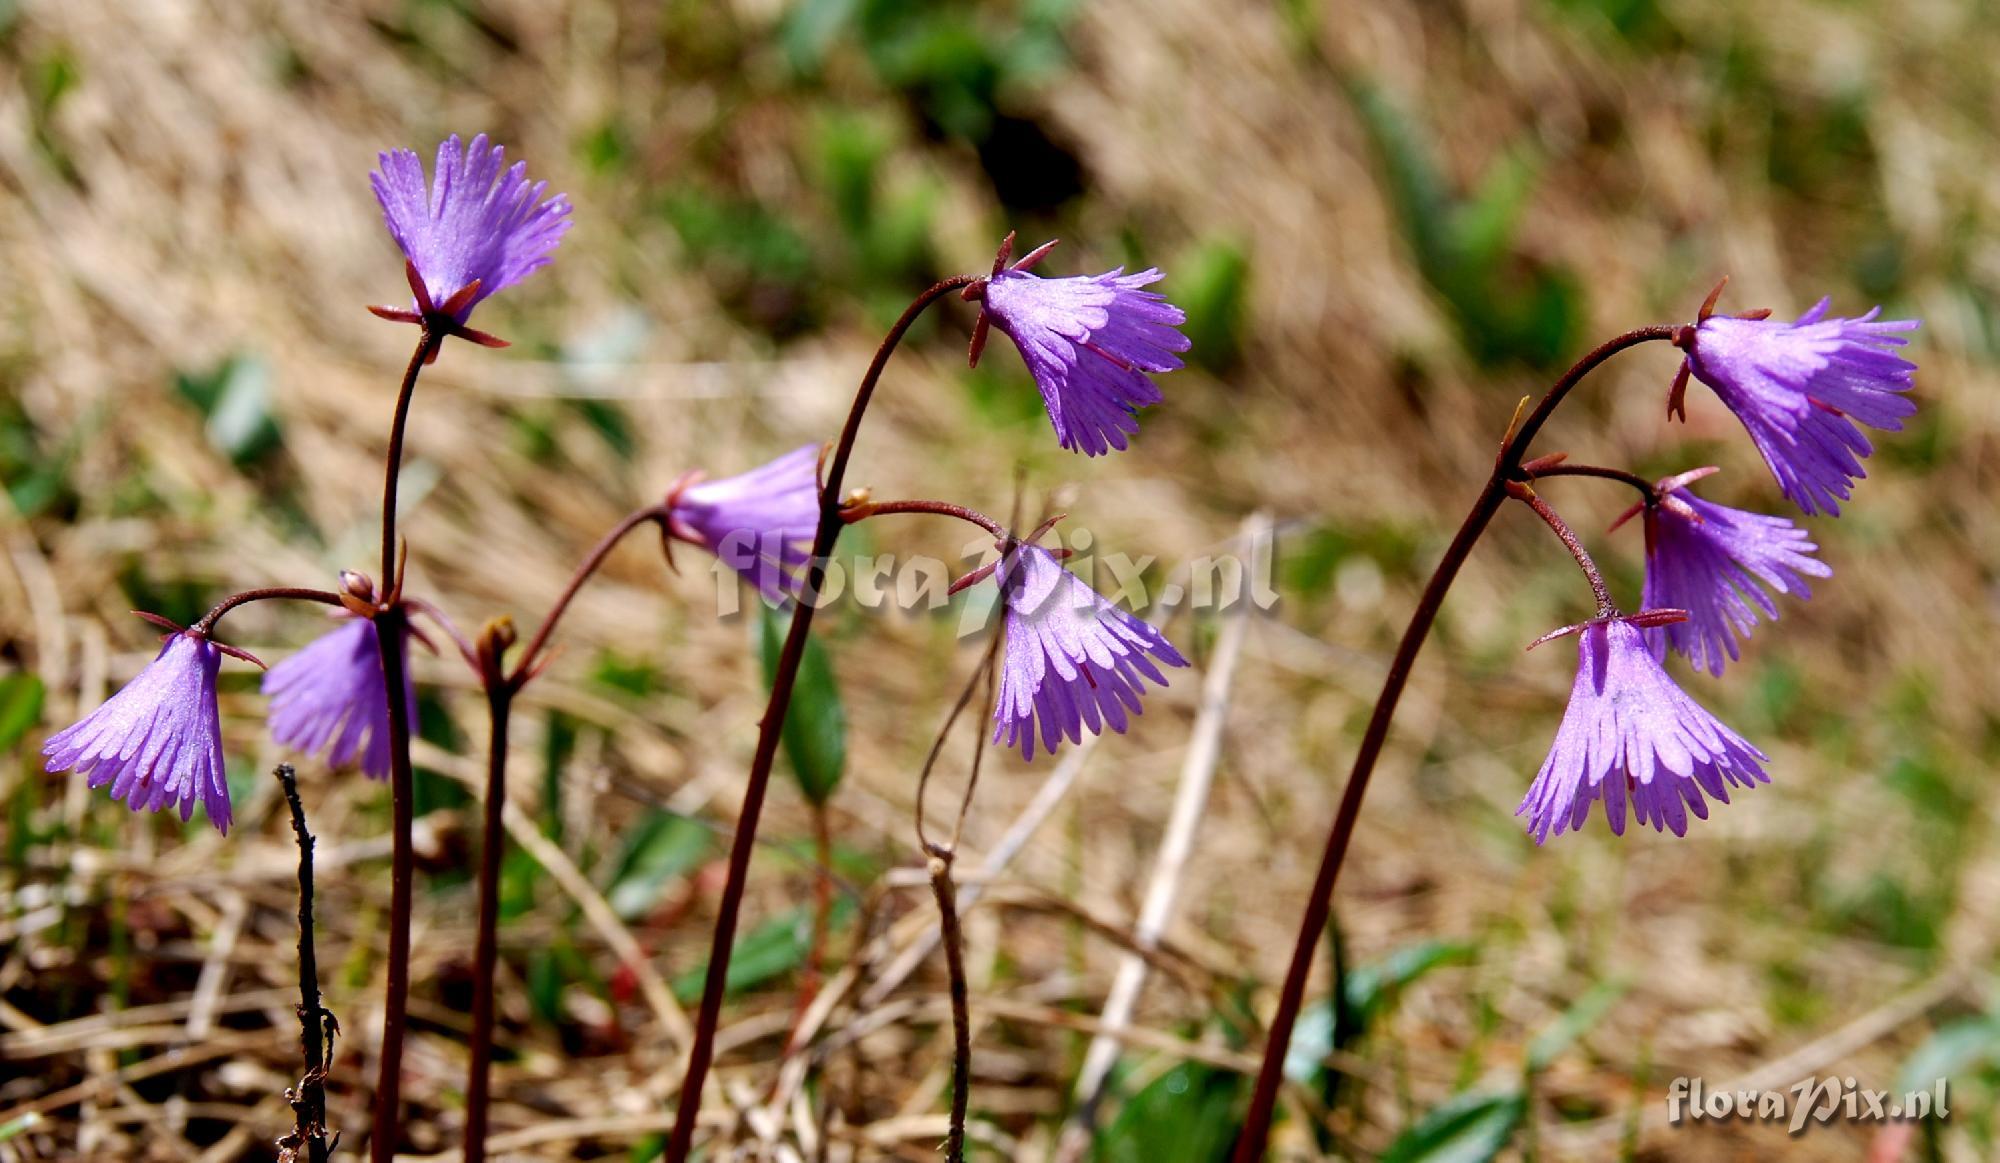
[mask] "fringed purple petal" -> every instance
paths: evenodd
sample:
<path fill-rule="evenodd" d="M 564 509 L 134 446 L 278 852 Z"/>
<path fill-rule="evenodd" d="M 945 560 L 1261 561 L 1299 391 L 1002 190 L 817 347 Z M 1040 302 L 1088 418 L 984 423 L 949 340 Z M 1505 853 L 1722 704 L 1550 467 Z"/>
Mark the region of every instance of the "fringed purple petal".
<path fill-rule="evenodd" d="M 1907 342 L 1900 333 L 1918 328 L 1915 320 L 1880 321 L 1876 309 L 1859 318 L 1827 317 L 1828 300 L 1822 300 L 1793 323 L 1714 316 L 1700 323 L 1687 365 L 1696 377 L 1710 386 L 1742 422 L 1788 498 L 1807 513 L 1838 514 L 1840 502 L 1850 497 L 1852 482 L 1866 476 L 1859 462 L 1873 450 L 1856 424 L 1895 431 L 1916 406 L 1908 397 L 1915 365 L 1893 350 Z"/>
<path fill-rule="evenodd" d="M 1642 825 L 1684 836 L 1689 815 L 1706 820 L 1705 793 L 1727 804 L 1726 785 L 1749 787 L 1769 781 L 1761 766 L 1768 758 L 1695 703 L 1666 674 L 1646 644 L 1640 629 L 1620 618 L 1589 623 L 1579 635 L 1579 669 L 1553 748 L 1515 814 L 1527 817 L 1529 832 L 1538 843 L 1583 825 L 1594 802 L 1602 801 L 1611 832 L 1622 836 L 1629 802 L 1632 816 Z"/>
<path fill-rule="evenodd" d="M 996 700 L 994 742 L 1020 749 L 1025 760 L 1034 758 L 1038 724 L 1043 750 L 1053 753 L 1064 738 L 1074 743 L 1107 727 L 1123 734 L 1130 715 L 1139 714 L 1146 678 L 1163 687 L 1167 682 L 1153 660 L 1176 667 L 1188 664 L 1156 628 L 1115 606 L 1061 566 L 1047 550 L 1020 545 L 1007 553 L 996 573 L 1007 607 L 1001 676 Z"/>
<path fill-rule="evenodd" d="M 1831 569 L 1812 555 L 1817 548 L 1804 531 L 1785 518 L 1734 509 L 1704 500 L 1683 489 L 1674 492 L 1701 520 L 1695 521 L 1665 505 L 1649 511 L 1647 566 L 1641 606 L 1687 610 L 1689 620 L 1643 631 L 1658 658 L 1669 648 L 1687 657 L 1698 668 L 1720 676 L 1727 661 L 1738 658 L 1737 637 L 1747 637 L 1760 616 L 1775 620 L 1779 610 L 1766 589 L 1803 598 L 1810 596 L 1806 577 L 1830 577 Z"/>
<path fill-rule="evenodd" d="M 671 527 L 676 536 L 708 550 L 742 575 L 773 604 L 798 588 L 820 518 L 818 475 L 819 444 L 803 446 L 761 467 L 735 477 L 697 483 L 682 490 L 672 502 Z"/>
<path fill-rule="evenodd" d="M 159 810 L 177 803 L 182 820 L 190 820 L 198 802 L 219 831 L 226 833 L 232 819 L 216 693 L 221 651 L 203 636 L 183 631 L 168 637 L 155 659 L 114 696 L 77 723 L 50 737 L 43 747 L 48 772 L 75 770 L 85 775 L 91 788 L 110 785 L 110 794 L 135 810 Z"/>
<path fill-rule="evenodd" d="M 370 180 L 391 235 L 422 278 L 433 303 L 442 305 L 477 279 L 481 287 L 455 315 L 459 323 L 466 322 L 474 305 L 545 266 L 570 225 L 571 207 L 563 194 L 545 198 L 546 183 L 529 183 L 524 162 L 503 170 L 505 151 L 480 134 L 466 148 L 454 134 L 438 147 L 432 184 L 427 191 L 422 164 L 414 152 L 402 149 L 383 153 Z"/>
<path fill-rule="evenodd" d="M 270 699 L 268 718 L 273 739 L 308 756 L 325 752 L 328 764 L 339 769 L 357 762 L 370 779 L 385 780 L 391 772 L 391 750 L 386 682 L 375 626 L 363 619 L 348 618 L 339 626 L 272 667 L 264 676 L 262 689 Z M 411 722 L 415 717 L 415 690 L 406 683 L 404 695 Z M 407 658 L 407 635 L 402 646 Z"/>
<path fill-rule="evenodd" d="M 986 318 L 1014 341 L 1038 386 L 1061 446 L 1093 456 L 1127 448 L 1127 438 L 1137 432 L 1136 410 L 1160 402 L 1162 395 L 1148 374 L 1179 370 L 1190 341 L 1175 328 L 1185 322 L 1184 313 L 1156 293 L 1141 289 L 1163 277 L 1156 269 L 1126 275 L 1119 269 L 1102 275 L 1047 279 L 1019 270 L 1005 270 L 992 277 L 984 289 Z"/>

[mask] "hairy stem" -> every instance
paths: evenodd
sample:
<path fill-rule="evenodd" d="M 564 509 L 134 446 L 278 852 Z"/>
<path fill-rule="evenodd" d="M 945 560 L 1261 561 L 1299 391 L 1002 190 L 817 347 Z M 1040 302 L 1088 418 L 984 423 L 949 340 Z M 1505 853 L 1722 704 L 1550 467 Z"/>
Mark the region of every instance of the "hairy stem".
<path fill-rule="evenodd" d="M 1636 329 L 1615 337 L 1583 356 L 1552 385 L 1535 408 L 1503 444 L 1491 473 L 1431 577 L 1400 640 L 1364 734 L 1333 822 L 1300 926 L 1288 972 L 1272 1020 L 1260 1072 L 1234 1156 L 1236 1163 L 1257 1163 L 1265 1154 L 1285 1057 L 1302 1003 L 1312 964 L 1331 909 L 1331 899 L 1369 781 L 1386 739 L 1400 695 L 1454 578 L 1505 499 L 1507 481 L 1515 474 L 1534 438 L 1571 391 L 1588 374 L 1617 353 L 1646 342 L 1673 340 L 1680 329 L 1669 324 Z"/>
<path fill-rule="evenodd" d="M 1604 578 L 1578 537 L 1548 503 L 1527 487 L 1516 485 L 1509 488 L 1509 494 L 1526 505 L 1544 521 L 1564 545 L 1586 577 L 1595 598 L 1598 618 L 1612 617 L 1618 611 Z"/>
<path fill-rule="evenodd" d="M 713 1046 L 757 826 L 773 767 L 780 734 L 803 655 L 827 561 L 842 526 L 839 514 L 844 474 L 868 406 L 883 369 L 904 335 L 926 308 L 951 291 L 971 283 L 972 277 L 963 276 L 942 281 L 917 296 L 885 336 L 860 384 L 824 478 L 821 509 L 805 591 L 794 612 L 775 672 L 732 842 L 727 878 L 720 901 L 699 1013 L 666 1157 L 668 1163 L 686 1163 L 693 1143 L 703 1087 L 713 1056 Z"/>
<path fill-rule="evenodd" d="M 413 772 L 410 756 L 411 729 L 404 650 L 407 611 L 399 604 L 379 612 L 373 619 L 384 672 L 387 697 L 391 763 L 392 827 L 390 932 L 386 972 L 385 1008 L 370 1146 L 373 1163 L 391 1163 L 400 1133 L 400 1073 L 408 1003 L 414 868 L 412 835 L 414 803 Z"/>
<path fill-rule="evenodd" d="M 327 1138 L 325 1084 L 330 1056 L 331 1030 L 337 1027 L 330 1012 L 323 1009 L 317 976 L 313 913 L 314 884 L 313 863 L 315 840 L 309 832 L 292 765 L 280 764 L 274 771 L 287 802 L 300 854 L 298 868 L 299 899 L 298 918 L 299 929 L 298 950 L 300 1001 L 298 1009 L 305 1072 L 292 1103 L 295 1114 L 292 1147 L 304 1149 L 309 1163 L 326 1163 L 329 1153 Z"/>
<path fill-rule="evenodd" d="M 497 674 L 486 675 L 489 718 L 488 776 L 478 878 L 477 927 L 466 1104 L 466 1124 L 463 1163 L 483 1163 L 486 1153 L 494 1015 L 500 875 L 505 847 L 504 819 L 509 720 L 516 685 Z"/>

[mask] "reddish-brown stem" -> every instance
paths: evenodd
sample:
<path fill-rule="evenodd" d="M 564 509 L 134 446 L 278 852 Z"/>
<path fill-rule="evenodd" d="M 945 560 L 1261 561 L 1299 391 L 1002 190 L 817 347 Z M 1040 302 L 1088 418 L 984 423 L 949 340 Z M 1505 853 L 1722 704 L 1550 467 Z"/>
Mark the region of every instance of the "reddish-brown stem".
<path fill-rule="evenodd" d="M 343 604 L 339 594 L 307 588 L 289 587 L 271 587 L 240 592 L 225 598 L 189 627 L 190 631 L 206 636 L 223 616 L 242 605 L 265 600 L 299 600 L 337 606 Z"/>
<path fill-rule="evenodd" d="M 381 560 L 384 593 L 399 592 L 401 579 L 397 575 L 397 547 L 396 536 L 398 485 L 408 416 L 418 378 L 423 367 L 434 358 L 443 337 L 426 323 L 422 326 L 419 341 L 405 372 L 394 411 L 387 454 L 383 498 Z"/>
<path fill-rule="evenodd" d="M 490 1099 L 490 1072 L 494 1022 L 499 882 L 505 845 L 504 818 L 509 721 L 512 701 L 519 683 L 502 674 L 498 650 L 481 651 L 489 714 L 488 778 L 484 808 L 484 827 L 480 856 L 470 1058 L 466 1095 L 466 1124 L 463 1154 L 464 1163 L 484 1163 Z"/>
<path fill-rule="evenodd" d="M 560 595 L 528 643 L 512 673 L 510 681 L 518 687 L 534 674 L 533 669 L 556 626 L 577 594 L 621 540 L 636 529 L 649 523 L 664 524 L 669 517 L 665 504 L 655 504 L 630 513 L 604 535 L 575 570 Z"/>
<path fill-rule="evenodd" d="M 840 520 L 849 525 L 872 517 L 895 514 L 926 514 L 952 517 L 978 526 L 998 539 L 1006 539 L 1008 531 L 994 519 L 967 507 L 940 501 L 904 500 L 898 501 L 868 503 L 844 507 L 840 513 Z"/>
<path fill-rule="evenodd" d="M 315 840 L 308 828 L 292 765 L 282 763 L 274 770 L 288 805 L 299 852 L 298 965 L 300 1001 L 297 1011 L 301 1025 L 301 1042 L 305 1071 L 292 1102 L 296 1122 L 289 1138 L 294 1151 L 302 1150 L 305 1163 L 326 1163 L 329 1156 L 326 1121 L 325 1083 L 337 1021 L 323 1006 L 318 980 L 314 935 L 314 893 L 313 856 Z"/>
<path fill-rule="evenodd" d="M 892 353 L 923 311 L 946 294 L 974 281 L 968 275 L 937 282 L 914 300 L 885 336 L 860 384 L 833 455 L 827 463 L 821 494 L 821 511 L 805 588 L 780 652 L 732 842 L 727 879 L 720 899 L 700 1008 L 666 1155 L 667 1163 L 686 1163 L 692 1148 L 703 1087 L 713 1056 L 713 1047 L 756 830 L 774 762 L 781 729 L 789 705 L 825 572 L 825 564 L 842 527 L 839 512 L 845 471 L 873 392 Z"/>
<path fill-rule="evenodd" d="M 391 1163 L 400 1133 L 400 1073 L 408 1000 L 414 865 L 412 837 L 414 806 L 413 771 L 410 756 L 411 728 L 404 653 L 406 610 L 395 604 L 373 617 L 385 679 L 391 755 L 392 839 L 390 925 L 382 1038 L 370 1146 L 373 1163 Z"/>
<path fill-rule="evenodd" d="M 1532 441 L 1576 384 L 1615 354 L 1648 341 L 1672 340 L 1680 328 L 1660 325 L 1633 330 L 1612 339 L 1589 352 L 1559 378 L 1502 447 L 1490 475 L 1430 579 L 1401 638 L 1366 729 L 1333 822 L 1302 920 L 1287 974 L 1271 1024 L 1261 1068 L 1234 1155 L 1235 1163 L 1255 1163 L 1265 1155 L 1285 1058 L 1304 997 L 1308 977 L 1331 911 L 1331 899 L 1370 777 L 1384 745 L 1395 709 L 1418 655 L 1454 578 L 1506 497 L 1505 483 L 1516 471 Z"/>
<path fill-rule="evenodd" d="M 1603 576 L 1576 534 L 1551 507 L 1530 488 L 1510 483 L 1509 495 L 1524 503 L 1544 521 L 1562 542 L 1588 580 L 1597 604 L 1597 618 L 1615 617 L 1617 609 Z"/>
<path fill-rule="evenodd" d="M 1653 482 L 1629 471 L 1603 466 L 1561 463 L 1535 469 L 1527 474 L 1532 479 L 1537 480 L 1553 477 L 1585 477 L 1615 481 L 1626 484 L 1638 491 L 1649 502 L 1655 500 L 1656 489 Z"/>
<path fill-rule="evenodd" d="M 953 1062 L 952 1101 L 944 1152 L 947 1163 L 964 1163 L 965 1126 L 969 1105 L 970 1034 L 967 977 L 964 964 L 963 939 L 956 903 L 956 888 L 951 876 L 952 852 L 940 849 L 933 852 L 928 866 L 934 895 L 939 908 L 942 943 L 946 954 L 949 994 L 953 1027 Z"/>

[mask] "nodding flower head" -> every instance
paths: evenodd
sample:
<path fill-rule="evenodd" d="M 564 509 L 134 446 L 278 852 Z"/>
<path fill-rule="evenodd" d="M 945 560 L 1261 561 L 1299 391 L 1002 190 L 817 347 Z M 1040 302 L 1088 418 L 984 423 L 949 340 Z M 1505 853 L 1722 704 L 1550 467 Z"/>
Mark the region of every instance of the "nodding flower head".
<path fill-rule="evenodd" d="M 177 804 L 182 821 L 190 820 L 197 803 L 202 804 L 211 823 L 225 834 L 232 819 L 218 711 L 216 682 L 223 649 L 197 630 L 177 630 L 167 636 L 156 658 L 112 697 L 80 721 L 49 738 L 42 749 L 49 773 L 73 770 L 85 774 L 92 789 L 110 784 L 110 794 L 133 810 L 158 810 Z"/>
<path fill-rule="evenodd" d="M 674 537 L 706 549 L 756 587 L 766 599 L 775 603 L 799 587 L 801 570 L 808 564 L 821 513 L 818 468 L 821 445 L 805 445 L 749 472 L 717 481 L 698 480 L 678 486 L 669 497 L 668 532 Z"/>
<path fill-rule="evenodd" d="M 1689 815 L 1707 819 L 1705 794 L 1727 804 L 1729 784 L 1745 788 L 1769 781 L 1760 765 L 1768 758 L 1694 702 L 1667 675 L 1644 640 L 1642 626 L 1656 619 L 1643 615 L 1599 619 L 1579 627 L 1579 665 L 1572 693 L 1551 751 L 1515 815 L 1528 817 L 1528 830 L 1537 843 L 1583 825 L 1593 804 L 1601 798 L 1612 833 L 1623 835 L 1628 800 L 1638 823 L 1684 836 Z"/>
<path fill-rule="evenodd" d="M 1646 570 L 1642 601 L 1645 608 L 1679 607 L 1690 614 L 1686 621 L 1645 630 L 1657 657 L 1670 649 L 1687 657 L 1698 668 L 1720 676 L 1726 660 L 1738 659 L 1738 635 L 1747 637 L 1760 615 L 1775 620 L 1779 610 L 1766 589 L 1803 598 L 1810 596 L 1806 577 L 1830 577 L 1831 569 L 1812 555 L 1816 547 L 1804 531 L 1785 518 L 1731 508 L 1701 499 L 1686 488 L 1686 482 L 1705 470 L 1659 481 L 1657 503 L 1645 508 Z"/>
<path fill-rule="evenodd" d="M 1106 727 L 1122 734 L 1129 714 L 1139 714 L 1145 679 L 1165 687 L 1167 680 L 1155 662 L 1178 668 L 1188 664 L 1156 628 L 1111 603 L 1062 567 L 1048 550 L 1018 542 L 1006 548 L 996 573 L 1006 605 L 1004 657 L 997 695 L 994 741 L 1019 747 L 1025 759 L 1033 759 L 1038 725 L 1044 750 L 1052 754 L 1065 736 L 1073 743 Z"/>
<path fill-rule="evenodd" d="M 1866 476 L 1859 461 L 1873 450 L 1858 424 L 1895 431 L 1916 406 L 1908 397 L 1915 365 L 1895 352 L 1907 342 L 1899 333 L 1917 329 L 1917 320 L 1878 320 L 1879 307 L 1858 318 L 1828 317 L 1829 300 L 1824 299 L 1793 322 L 1712 314 L 1686 333 L 1686 369 L 1716 393 L 1743 423 L 1786 496 L 1808 514 L 1838 514 L 1840 502 L 1849 498 L 1853 481 Z"/>
<path fill-rule="evenodd" d="M 1137 432 L 1136 410 L 1160 402 L 1162 395 L 1148 374 L 1180 369 L 1190 341 L 1175 328 L 1186 322 L 1184 312 L 1145 287 L 1165 277 L 1155 268 L 1125 275 L 1122 268 L 1094 276 L 1042 278 L 1028 271 L 1055 243 L 1047 244 L 1007 267 L 1013 236 L 1009 235 L 991 276 L 968 286 L 965 297 L 983 302 L 970 356 L 976 365 L 988 324 L 1012 339 L 1037 384 L 1061 447 L 1094 456 L 1127 448 L 1127 437 Z"/>
<path fill-rule="evenodd" d="M 480 302 L 544 266 L 570 226 L 571 206 L 562 194 L 544 198 L 546 182 L 529 182 L 524 161 L 505 168 L 505 151 L 480 134 L 466 147 L 455 134 L 438 147 L 432 183 L 427 187 L 422 162 L 414 151 L 401 149 L 385 152 L 370 179 L 388 228 L 410 265 L 417 313 L 376 312 L 394 317 L 444 315 L 461 326 Z"/>
<path fill-rule="evenodd" d="M 328 763 L 337 768 L 356 762 L 370 779 L 385 780 L 390 775 L 391 751 L 386 681 L 376 628 L 366 619 L 342 616 L 342 624 L 266 671 L 261 688 L 270 699 L 268 718 L 273 740 L 309 756 L 325 749 Z M 411 722 L 416 721 L 414 689 L 406 682 L 403 694 Z M 407 658 L 408 634 L 401 643 Z"/>

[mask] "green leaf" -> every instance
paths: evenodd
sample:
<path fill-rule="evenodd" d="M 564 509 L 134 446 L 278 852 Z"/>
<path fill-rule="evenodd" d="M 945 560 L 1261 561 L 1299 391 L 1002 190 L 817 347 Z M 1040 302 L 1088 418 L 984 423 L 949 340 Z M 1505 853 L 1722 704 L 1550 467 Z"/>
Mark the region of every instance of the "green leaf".
<path fill-rule="evenodd" d="M 281 445 L 281 432 L 270 410 L 272 372 L 266 361 L 254 356 L 232 356 L 212 371 L 202 374 L 179 373 L 175 378 L 178 392 L 204 414 L 209 443 L 239 466 L 252 464 Z"/>
<path fill-rule="evenodd" d="M 1460 1094 L 1431 1110 L 1404 1131 L 1382 1154 L 1379 1163 L 1481 1163 L 1494 1158 L 1507 1145 L 1526 1113 L 1526 1100 L 1520 1092 Z"/>
<path fill-rule="evenodd" d="M 642 917 L 657 906 L 668 885 L 693 869 L 707 855 L 711 840 L 709 831 L 685 817 L 654 808 L 625 837 L 607 893 L 607 902 L 620 918 L 629 921 Z"/>
<path fill-rule="evenodd" d="M 1564 1014 L 1532 1040 L 1527 1050 L 1526 1069 L 1529 1073 L 1538 1073 L 1548 1067 L 1554 1059 L 1599 1021 L 1629 987 L 1623 980 L 1599 983 L 1574 1002 Z"/>
<path fill-rule="evenodd" d="M 1984 1015 L 1957 1020 L 1940 1027 L 1909 1056 L 1899 1074 L 1896 1089 L 1903 1092 L 1929 1089 L 1938 1079 L 1961 1078 L 1976 1068 L 2000 1066 L 2000 1016 Z"/>
<path fill-rule="evenodd" d="M 1096 1163 L 1208 1163 L 1227 1159 L 1236 1137 L 1239 1104 L 1247 1081 L 1242 1075 L 1195 1063 L 1183 1063 L 1155 1080 L 1128 1101 L 1116 1119 L 1097 1140 L 1094 1156 Z"/>
<path fill-rule="evenodd" d="M 1467 943 L 1441 940 L 1426 940 L 1395 951 L 1379 962 L 1358 968 L 1344 975 L 1341 984 L 1342 998 L 1364 1030 L 1394 998 L 1399 991 L 1439 966 L 1470 963 L 1475 956 L 1475 947 Z"/>
<path fill-rule="evenodd" d="M 800 966 L 808 953 L 811 934 L 811 905 L 804 905 L 770 919 L 736 942 L 725 980 L 725 996 L 763 984 Z M 677 978 L 672 984 L 673 993 L 684 1003 L 693 1003 L 702 996 L 707 968 L 705 963 Z M 844 895 L 835 898 L 829 921 L 829 931 L 837 930 L 848 920 L 854 909 L 853 901 Z"/>
<path fill-rule="evenodd" d="M 1184 309 L 1187 321 L 1183 328 L 1191 343 L 1190 357 L 1211 370 L 1224 370 L 1236 359 L 1241 347 L 1241 326 L 1249 275 L 1249 255 L 1238 241 L 1215 238 L 1182 256 L 1174 266 L 1174 301 Z"/>
<path fill-rule="evenodd" d="M 0 679 L 0 753 L 8 753 L 39 720 L 45 696 L 44 686 L 36 675 L 25 673 L 15 673 Z"/>
<path fill-rule="evenodd" d="M 808 800 L 821 806 L 829 800 L 843 778 L 846 755 L 846 719 L 829 654 L 820 639 L 808 635 L 781 736 L 788 763 Z M 774 679 L 788 625 L 777 612 L 760 606 L 761 652 L 767 687 Z"/>

